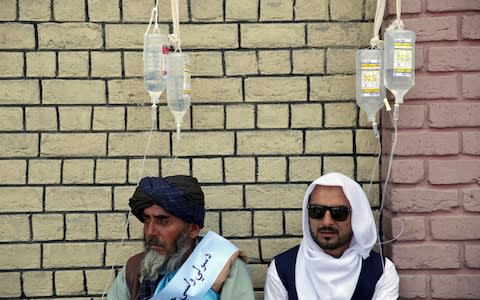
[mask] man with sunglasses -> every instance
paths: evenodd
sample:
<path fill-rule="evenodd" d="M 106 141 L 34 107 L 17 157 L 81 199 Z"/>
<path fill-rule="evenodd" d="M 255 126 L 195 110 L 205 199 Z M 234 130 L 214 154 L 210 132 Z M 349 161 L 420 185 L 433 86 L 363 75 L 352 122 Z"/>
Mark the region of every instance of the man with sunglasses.
<path fill-rule="evenodd" d="M 302 222 L 303 238 L 300 244 L 276 256 L 271 262 L 267 272 L 265 287 L 265 300 L 297 299 L 306 300 L 345 300 L 349 299 L 358 300 L 372 299 L 381 300 L 398 299 L 399 278 L 394 265 L 388 258 L 383 258 L 372 249 L 377 238 L 375 223 L 367 197 L 360 185 L 345 175 L 338 173 L 330 173 L 322 176 L 309 185 L 304 197 L 302 213 Z"/>

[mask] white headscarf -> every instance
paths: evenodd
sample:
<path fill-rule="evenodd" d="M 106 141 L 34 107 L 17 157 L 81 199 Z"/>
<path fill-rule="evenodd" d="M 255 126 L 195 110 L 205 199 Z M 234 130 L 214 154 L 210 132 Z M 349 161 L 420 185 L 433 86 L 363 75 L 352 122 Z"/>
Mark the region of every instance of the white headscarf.
<path fill-rule="evenodd" d="M 363 259 L 368 256 L 376 240 L 376 227 L 372 212 L 366 195 L 360 185 L 345 175 L 338 173 L 330 173 L 320 177 L 310 184 L 305 194 L 303 204 L 302 223 L 303 237 L 297 258 L 296 269 L 296 288 L 299 299 L 304 300 L 318 299 L 327 300 L 340 300 L 351 299 L 354 292 L 361 269 Z M 318 246 L 311 235 L 307 205 L 309 201 L 310 194 L 317 185 L 342 187 L 343 191 L 351 206 L 351 220 L 353 235 L 349 248 L 338 259 L 325 253 L 323 249 Z"/>

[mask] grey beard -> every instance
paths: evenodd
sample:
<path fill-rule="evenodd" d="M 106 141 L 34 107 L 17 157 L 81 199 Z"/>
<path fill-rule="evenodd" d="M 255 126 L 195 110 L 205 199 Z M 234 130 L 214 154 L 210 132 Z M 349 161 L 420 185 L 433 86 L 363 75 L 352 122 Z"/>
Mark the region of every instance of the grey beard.
<path fill-rule="evenodd" d="M 187 255 L 191 250 L 188 242 L 189 226 L 187 225 L 179 237 L 176 241 L 176 246 L 177 250 L 173 253 L 163 255 L 147 246 L 146 250 L 146 254 L 140 266 L 140 280 L 143 281 L 143 279 L 156 280 L 159 275 L 163 275 L 178 269 L 183 264 L 187 257 Z"/>

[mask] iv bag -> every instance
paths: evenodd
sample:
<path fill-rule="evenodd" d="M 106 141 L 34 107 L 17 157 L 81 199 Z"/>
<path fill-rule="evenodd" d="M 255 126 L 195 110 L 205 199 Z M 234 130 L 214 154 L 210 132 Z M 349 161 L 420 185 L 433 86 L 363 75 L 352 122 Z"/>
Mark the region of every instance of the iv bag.
<path fill-rule="evenodd" d="M 154 104 L 157 102 L 161 94 L 164 90 L 167 76 L 166 69 L 166 56 L 168 52 L 167 39 L 166 37 L 158 32 L 151 32 L 144 35 L 144 50 L 143 54 L 144 70 L 144 84 L 151 97 Z"/>
<path fill-rule="evenodd" d="M 180 133 L 180 128 L 183 122 L 183 118 L 187 110 L 189 109 L 191 101 L 191 86 L 190 63 L 188 55 L 182 53 L 178 53 L 170 53 L 167 57 L 168 78 L 167 83 L 167 98 L 168 106 L 174 116 L 177 129 L 177 139 L 179 139 Z"/>
<path fill-rule="evenodd" d="M 403 96 L 415 85 L 415 32 L 402 29 L 396 29 L 385 32 L 385 41 L 384 46 L 385 60 L 384 64 L 385 74 L 385 86 L 395 95 L 396 103 L 403 103 Z"/>
<path fill-rule="evenodd" d="M 365 111 L 370 122 L 375 122 L 375 115 L 384 105 L 383 99 L 385 98 L 385 87 L 383 83 L 383 51 L 378 49 L 363 49 L 357 51 L 356 60 L 356 101 L 358 106 Z"/>

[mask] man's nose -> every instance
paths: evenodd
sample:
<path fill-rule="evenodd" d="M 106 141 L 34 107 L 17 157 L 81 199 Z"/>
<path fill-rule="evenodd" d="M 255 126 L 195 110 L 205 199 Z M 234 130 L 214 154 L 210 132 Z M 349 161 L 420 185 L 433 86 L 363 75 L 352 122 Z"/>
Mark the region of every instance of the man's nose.
<path fill-rule="evenodd" d="M 326 211 L 324 217 L 322 219 L 322 223 L 326 225 L 330 225 L 334 223 L 334 219 L 331 216 L 330 211 Z"/>
<path fill-rule="evenodd" d="M 144 227 L 144 233 L 146 237 L 149 237 L 153 235 L 154 233 L 154 226 L 153 222 L 147 222 Z"/>

